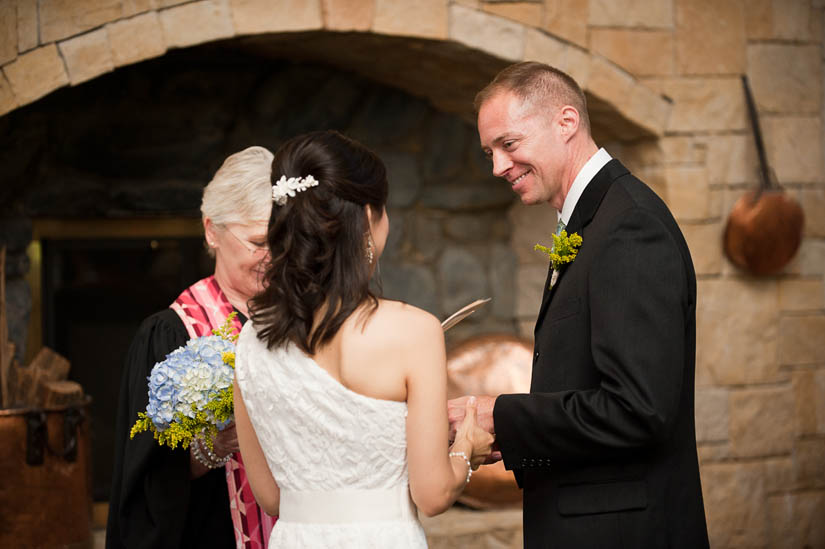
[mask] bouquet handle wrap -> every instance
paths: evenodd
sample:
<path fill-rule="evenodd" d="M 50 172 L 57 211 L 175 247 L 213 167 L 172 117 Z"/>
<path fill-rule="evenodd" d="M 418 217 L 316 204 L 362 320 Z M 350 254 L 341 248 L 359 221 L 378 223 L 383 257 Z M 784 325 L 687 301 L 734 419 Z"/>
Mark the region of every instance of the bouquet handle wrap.
<path fill-rule="evenodd" d="M 247 478 L 240 453 L 235 453 L 225 466 L 225 471 L 237 549 L 266 549 L 271 531 L 277 519 L 261 511 L 256 502 Z M 210 334 L 212 329 L 220 327 L 234 310 L 217 283 L 213 275 L 197 282 L 185 290 L 170 307 L 180 316 L 191 339 Z M 233 322 L 235 330 L 240 332 L 242 325 L 236 316 Z"/>

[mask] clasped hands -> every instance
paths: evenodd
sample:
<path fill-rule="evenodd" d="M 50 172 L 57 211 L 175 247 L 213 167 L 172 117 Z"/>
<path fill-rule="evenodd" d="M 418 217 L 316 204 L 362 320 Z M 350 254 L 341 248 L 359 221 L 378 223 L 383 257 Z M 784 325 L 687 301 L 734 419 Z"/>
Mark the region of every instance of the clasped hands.
<path fill-rule="evenodd" d="M 451 442 L 466 437 L 473 445 L 473 455 L 474 459 L 470 459 L 474 470 L 480 465 L 494 463 L 501 460 L 501 454 L 495 443 L 495 431 L 493 417 L 493 412 L 496 396 L 477 396 L 471 401 L 470 396 L 459 397 L 448 401 L 449 438 Z"/>

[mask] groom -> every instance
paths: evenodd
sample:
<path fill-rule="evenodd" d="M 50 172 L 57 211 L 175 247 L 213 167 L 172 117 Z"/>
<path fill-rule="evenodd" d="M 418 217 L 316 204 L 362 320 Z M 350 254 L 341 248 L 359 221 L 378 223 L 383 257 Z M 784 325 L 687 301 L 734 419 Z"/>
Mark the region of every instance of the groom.
<path fill-rule="evenodd" d="M 475 97 L 481 146 L 493 164 L 493 174 L 507 180 L 525 205 L 549 205 L 557 211 L 558 230 L 583 238 L 576 259 L 549 272 L 536 325 L 531 393 L 478 397 L 478 423 L 495 434 L 506 469 L 512 469 L 523 491 L 525 548 L 703 548 L 708 542 L 695 443 L 694 392 L 696 280 L 690 255 L 680 230 L 665 204 L 644 184 L 592 140 L 584 93 L 571 77 L 545 64 L 526 62 L 507 67 Z M 451 426 L 462 419 L 464 398 L 449 402 Z"/>

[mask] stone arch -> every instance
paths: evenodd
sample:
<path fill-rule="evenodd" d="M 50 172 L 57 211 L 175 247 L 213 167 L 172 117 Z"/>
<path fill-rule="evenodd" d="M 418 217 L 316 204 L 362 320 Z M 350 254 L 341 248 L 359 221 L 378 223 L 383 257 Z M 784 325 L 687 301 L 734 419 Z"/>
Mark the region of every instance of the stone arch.
<path fill-rule="evenodd" d="M 6 48 L 0 48 L 0 115 L 33 102 L 59 88 L 82 83 L 117 68 L 164 55 L 168 50 L 225 40 L 230 47 L 251 48 L 273 55 L 318 60 L 339 65 L 430 100 L 439 108 L 472 119 L 472 95 L 504 65 L 525 59 L 548 62 L 573 75 L 587 93 L 595 120 L 594 131 L 608 137 L 620 134 L 624 140 L 663 135 L 671 103 L 621 68 L 602 57 L 556 37 L 535 26 L 446 0 L 395 3 L 388 0 L 281 0 L 277 2 L 258 0 L 158 0 L 131 2 L 85 0 L 77 2 L 51 2 L 34 11 L 19 6 L 17 16 L 17 33 L 8 34 Z"/>

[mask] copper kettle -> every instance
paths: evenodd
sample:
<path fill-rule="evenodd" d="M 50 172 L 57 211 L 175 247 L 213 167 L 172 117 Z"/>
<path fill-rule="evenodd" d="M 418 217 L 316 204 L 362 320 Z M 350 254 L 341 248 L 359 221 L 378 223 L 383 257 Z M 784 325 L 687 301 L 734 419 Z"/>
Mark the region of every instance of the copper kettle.
<path fill-rule="evenodd" d="M 755 275 L 768 275 L 780 272 L 795 255 L 801 243 L 804 220 L 804 214 L 799 204 L 782 190 L 768 165 L 757 114 L 747 77 L 742 76 L 743 83 L 760 165 L 761 182 L 759 188 L 740 197 L 731 210 L 724 233 L 723 244 L 727 256 L 735 265 Z"/>

